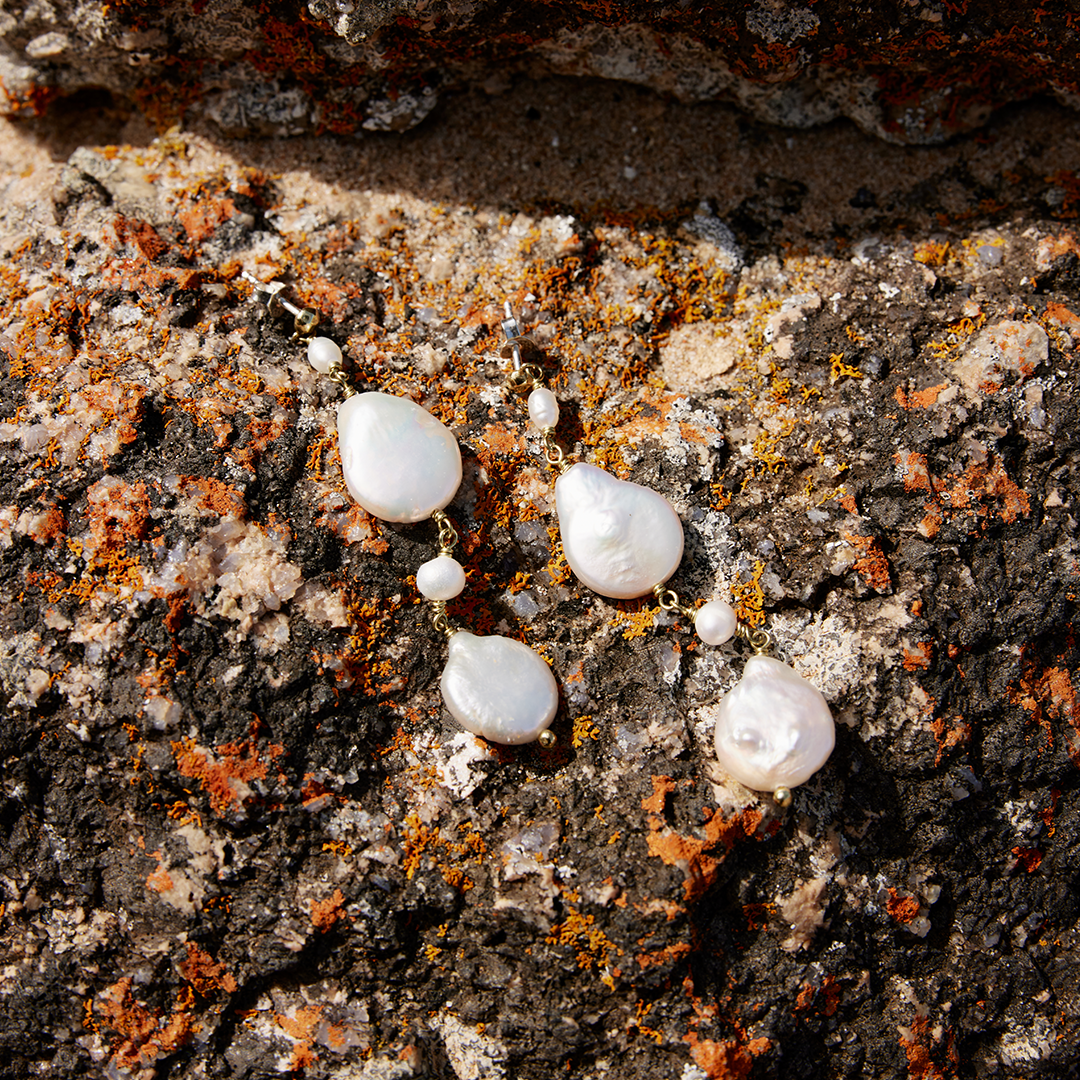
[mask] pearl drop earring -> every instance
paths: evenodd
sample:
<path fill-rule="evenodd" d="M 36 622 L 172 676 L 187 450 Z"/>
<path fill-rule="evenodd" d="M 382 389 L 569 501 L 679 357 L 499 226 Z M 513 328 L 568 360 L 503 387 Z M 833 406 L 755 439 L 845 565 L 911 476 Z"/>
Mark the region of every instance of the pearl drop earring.
<path fill-rule="evenodd" d="M 437 555 L 417 568 L 417 588 L 432 604 L 434 625 L 448 640 L 448 659 L 440 680 L 441 695 L 449 711 L 464 729 L 494 742 L 515 745 L 536 740 L 548 747 L 556 741 L 549 727 L 558 707 L 558 689 L 546 661 L 522 642 L 498 635 L 478 636 L 452 625 L 447 613 L 447 602 L 462 593 L 466 583 L 465 569 L 451 556 L 459 537 L 444 508 L 453 500 L 463 478 L 459 444 L 450 430 L 429 412 L 409 399 L 374 391 L 357 393 L 344 371 L 341 348 L 330 338 L 312 336 L 319 319 L 317 312 L 288 300 L 281 282 L 265 284 L 244 273 L 268 311 L 292 313 L 297 337 L 307 337 L 307 357 L 313 369 L 339 385 L 345 398 L 337 407 L 337 433 L 344 480 L 352 497 L 365 511 L 386 522 L 409 523 L 432 519 L 439 528 Z"/>
<path fill-rule="evenodd" d="M 538 364 L 524 362 L 523 350 L 538 348 L 523 333 L 508 301 L 502 326 L 507 342 L 502 355 L 513 363 L 506 385 L 527 397 L 529 419 L 542 435 L 545 458 L 555 474 L 555 504 L 565 559 L 579 580 L 598 594 L 623 600 L 653 593 L 661 609 L 691 619 L 698 637 L 707 644 L 720 645 L 741 636 L 753 650 L 738 684 L 722 699 L 715 729 L 715 746 L 720 764 L 732 777 L 753 790 L 770 791 L 779 805 L 790 805 L 792 788 L 804 782 L 825 764 L 835 744 L 835 724 L 822 693 L 785 663 L 766 654 L 772 645 L 771 634 L 742 623 L 729 603 L 715 598 L 696 608 L 684 605 L 666 583 L 681 563 L 684 545 L 683 525 L 671 504 L 660 494 L 585 463 L 569 463 L 555 438 L 560 408 L 553 392 L 543 385 L 543 372 Z"/>

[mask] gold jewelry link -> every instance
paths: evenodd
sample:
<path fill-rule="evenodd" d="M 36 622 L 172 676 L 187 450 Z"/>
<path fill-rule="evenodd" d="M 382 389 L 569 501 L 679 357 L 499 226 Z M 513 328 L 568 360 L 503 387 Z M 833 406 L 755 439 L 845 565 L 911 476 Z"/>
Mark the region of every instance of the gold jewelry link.
<path fill-rule="evenodd" d="M 432 513 L 432 519 L 438 524 L 439 530 L 438 540 L 439 544 L 438 555 L 450 555 L 459 541 L 459 536 L 450 519 L 441 508 Z"/>
<path fill-rule="evenodd" d="M 677 612 L 692 620 L 696 615 L 696 609 L 682 604 L 678 595 L 675 591 L 667 587 L 665 583 L 658 583 L 652 590 L 661 609 L 668 612 Z"/>
<path fill-rule="evenodd" d="M 570 467 L 563 450 L 555 439 L 555 429 L 551 427 L 546 427 L 541 430 L 546 461 L 553 470 L 560 474 L 566 472 Z"/>
<path fill-rule="evenodd" d="M 737 625 L 736 636 L 740 637 L 750 645 L 755 655 L 769 654 L 772 650 L 773 642 L 772 635 L 765 629 L 751 627 L 740 620 Z"/>
<path fill-rule="evenodd" d="M 339 386 L 345 398 L 355 395 L 357 391 L 339 363 L 331 364 L 330 370 L 326 373 L 326 378 Z"/>
<path fill-rule="evenodd" d="M 432 620 L 434 627 L 448 639 L 458 632 L 458 628 L 451 623 L 447 614 L 447 602 L 444 600 L 436 600 L 432 602 L 433 611 Z"/>

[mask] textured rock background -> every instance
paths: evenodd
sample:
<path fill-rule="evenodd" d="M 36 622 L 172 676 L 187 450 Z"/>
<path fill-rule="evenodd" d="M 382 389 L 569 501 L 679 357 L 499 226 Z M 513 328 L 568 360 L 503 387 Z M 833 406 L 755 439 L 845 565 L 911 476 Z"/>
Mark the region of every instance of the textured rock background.
<path fill-rule="evenodd" d="M 0 78 L 11 113 L 40 112 L 58 95 L 93 87 L 134 102 L 157 119 L 204 116 L 229 135 L 407 129 L 431 113 L 445 89 L 470 84 L 501 95 L 519 74 L 590 76 L 643 85 L 683 102 L 731 100 L 762 120 L 804 127 L 845 115 L 870 132 L 897 142 L 934 143 L 983 123 L 996 107 L 1042 93 L 1075 106 L 1080 97 L 1080 15 L 1068 0 L 1029 5 L 983 0 L 908 0 L 858 5 L 847 0 L 755 0 L 751 3 L 657 3 L 646 0 L 504 3 L 492 0 L 319 0 L 248 4 L 235 0 L 100 4 L 93 0 L 34 0 L 0 12 Z"/>
<path fill-rule="evenodd" d="M 450 96 L 438 123 L 405 134 L 222 143 L 208 124 L 156 134 L 121 103 L 76 98 L 4 129 L 0 519 L 2 726 L 0 1066 L 4 1076 L 635 1077 L 1071 1077 L 1077 1075 L 1078 863 L 1076 647 L 1080 140 L 1072 112 L 1046 102 L 1004 111 L 990 128 L 943 148 L 888 147 L 844 123 L 802 133 L 764 127 L 719 104 L 688 106 L 615 82 L 517 81 L 495 99 L 478 89 Z M 838 750 L 785 814 L 726 780 L 711 766 L 711 709 L 741 668 L 739 649 L 705 650 L 642 603 L 609 604 L 575 586 L 552 543 L 549 487 L 518 402 L 500 393 L 497 318 L 507 295 L 525 311 L 565 405 L 559 435 L 579 455 L 667 493 L 687 523 L 687 556 L 673 583 L 686 598 L 721 594 L 768 618 L 783 651 L 824 690 L 838 718 Z M 289 279 L 323 313 L 365 380 L 424 401 L 460 434 L 467 478 L 452 508 L 472 582 L 455 616 L 520 636 L 550 656 L 564 693 L 556 750 L 488 748 L 457 731 L 438 703 L 442 645 L 409 579 L 435 540 L 431 527 L 383 527 L 349 505 L 334 455 L 334 392 L 310 372 L 284 326 L 252 305 L 240 269 Z"/>

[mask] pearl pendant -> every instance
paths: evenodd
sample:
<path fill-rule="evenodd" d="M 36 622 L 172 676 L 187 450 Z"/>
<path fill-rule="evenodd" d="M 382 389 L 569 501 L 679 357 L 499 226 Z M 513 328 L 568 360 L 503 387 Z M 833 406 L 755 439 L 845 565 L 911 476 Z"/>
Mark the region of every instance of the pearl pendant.
<path fill-rule="evenodd" d="M 583 584 L 602 595 L 622 599 L 643 596 L 672 576 L 681 561 L 684 541 L 681 521 L 668 501 L 652 490 L 617 478 L 602 469 L 578 462 L 557 478 L 555 486 L 556 506 L 564 553 L 568 564 Z"/>
<path fill-rule="evenodd" d="M 556 682 L 546 662 L 529 647 L 513 639 L 500 636 L 478 636 L 459 630 L 448 641 L 448 662 L 441 677 L 440 689 L 448 709 L 463 728 L 492 742 L 515 745 L 533 741 L 548 727 L 557 710 L 558 694 Z"/>
<path fill-rule="evenodd" d="M 426 410 L 408 399 L 373 392 L 353 395 L 338 405 L 337 418 L 338 436 L 343 474 L 350 494 L 365 510 L 384 521 L 413 522 L 424 520 L 450 502 L 461 483 L 462 467 L 458 443 L 450 430 Z"/>
<path fill-rule="evenodd" d="M 715 731 L 716 752 L 721 766 L 733 777 L 752 790 L 771 791 L 800 785 L 823 766 L 835 746 L 835 726 L 829 707 L 818 690 L 789 666 L 774 658 L 755 654 L 747 660 L 742 678 L 720 703 Z"/>

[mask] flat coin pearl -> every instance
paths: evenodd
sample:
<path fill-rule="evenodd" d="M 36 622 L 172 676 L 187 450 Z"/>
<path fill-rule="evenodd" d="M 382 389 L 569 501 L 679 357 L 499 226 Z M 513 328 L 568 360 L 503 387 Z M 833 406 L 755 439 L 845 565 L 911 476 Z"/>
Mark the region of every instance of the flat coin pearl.
<path fill-rule="evenodd" d="M 681 522 L 671 505 L 661 495 L 643 486 L 620 480 L 602 469 L 579 462 L 557 478 L 555 489 L 560 531 L 566 560 L 582 583 L 602 595 L 614 598 L 634 598 L 648 593 L 674 573 L 682 558 L 684 540 Z"/>
<path fill-rule="evenodd" d="M 720 765 L 733 777 L 752 790 L 769 791 L 801 784 L 822 767 L 832 752 L 835 741 L 835 727 L 829 707 L 818 690 L 789 666 L 771 657 L 756 655 L 748 659 L 741 679 L 720 703 L 715 731 L 715 744 Z"/>
<path fill-rule="evenodd" d="M 549 427 L 553 428 L 557 425 L 559 417 L 559 408 L 557 399 L 551 391 L 542 386 L 531 391 L 527 400 L 527 405 L 530 419 L 535 426 L 542 430 Z"/>
<path fill-rule="evenodd" d="M 342 470 L 350 494 L 366 511 L 385 521 L 410 522 L 423 521 L 450 502 L 461 483 L 462 467 L 458 443 L 449 429 L 423 408 L 408 399 L 380 393 L 364 393 L 349 397 L 338 406 L 337 423 Z"/>
<path fill-rule="evenodd" d="M 439 555 L 421 565 L 417 570 L 416 581 L 418 591 L 427 599 L 444 601 L 452 599 L 460 595 L 466 585 L 466 576 L 463 567 L 452 557 L 445 555 Z"/>
<path fill-rule="evenodd" d="M 738 623 L 737 616 L 731 605 L 722 600 L 714 600 L 706 603 L 696 613 L 694 623 L 696 632 L 703 642 L 710 645 L 720 645 L 726 643 L 735 635 Z"/>
<path fill-rule="evenodd" d="M 515 745 L 534 741 L 549 725 L 558 707 L 558 690 L 550 669 L 540 656 L 523 643 L 501 636 L 478 636 L 459 630 L 448 641 L 448 660 L 441 678 L 440 689 L 448 709 L 463 728 L 493 742 Z"/>
<path fill-rule="evenodd" d="M 330 339 L 325 337 L 315 337 L 308 342 L 307 353 L 309 362 L 314 370 L 322 374 L 328 374 L 335 364 L 340 364 L 342 360 L 342 352 L 338 345 Z"/>

